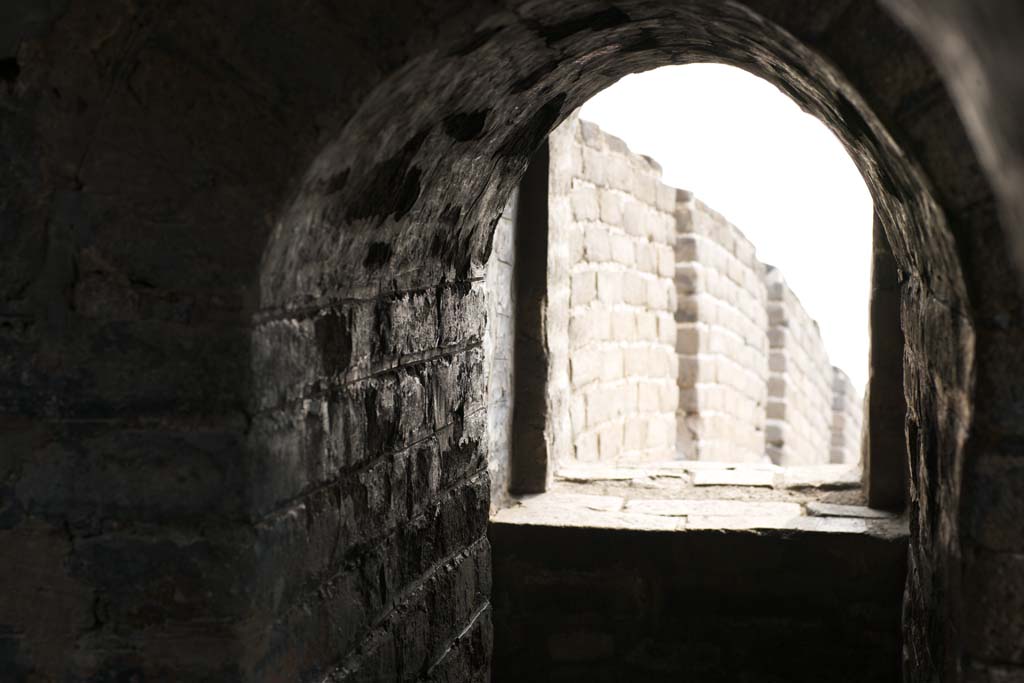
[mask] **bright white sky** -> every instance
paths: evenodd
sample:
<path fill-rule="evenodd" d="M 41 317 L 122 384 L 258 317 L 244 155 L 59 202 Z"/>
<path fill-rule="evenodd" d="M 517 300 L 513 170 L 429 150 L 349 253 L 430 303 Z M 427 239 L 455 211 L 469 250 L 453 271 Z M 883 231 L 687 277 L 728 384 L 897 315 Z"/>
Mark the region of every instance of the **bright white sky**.
<path fill-rule="evenodd" d="M 859 173 L 838 139 L 817 119 L 803 112 L 793 101 L 768 82 L 737 68 L 712 63 L 667 67 L 625 77 L 584 104 L 580 117 L 625 140 L 632 151 L 650 156 L 662 164 L 664 183 L 688 190 L 730 220 L 755 244 L 760 261 L 778 266 L 807 311 L 818 323 L 832 363 L 843 369 L 860 392 L 866 383 L 869 345 L 868 310 L 873 202 Z"/>

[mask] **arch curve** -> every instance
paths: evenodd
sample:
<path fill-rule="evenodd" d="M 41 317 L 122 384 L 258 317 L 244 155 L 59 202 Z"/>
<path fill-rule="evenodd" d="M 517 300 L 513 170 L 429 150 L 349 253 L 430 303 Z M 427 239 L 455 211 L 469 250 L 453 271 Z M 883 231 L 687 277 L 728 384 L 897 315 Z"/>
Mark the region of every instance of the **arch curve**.
<path fill-rule="evenodd" d="M 975 316 L 999 314 L 986 308 L 994 284 L 1001 297 L 1011 297 L 1010 288 L 973 269 L 970 257 L 985 241 L 1001 239 L 991 195 L 942 83 L 911 38 L 879 7 L 851 4 L 833 12 L 798 14 L 781 3 L 539 3 L 482 18 L 469 38 L 458 38 L 411 62 L 374 90 L 310 167 L 302 187 L 320 187 L 341 168 L 347 175 L 346 187 L 331 195 L 301 193 L 283 212 L 265 256 L 261 300 L 282 307 L 311 295 L 325 301 L 379 287 L 396 292 L 475 279 L 485 261 L 496 217 L 534 150 L 557 123 L 599 90 L 626 74 L 670 64 L 712 60 L 738 66 L 772 82 L 834 130 L 862 171 L 901 269 L 906 335 L 906 391 L 912 406 L 907 424 L 918 528 L 908 589 L 907 671 L 926 679 L 929 671 L 956 671 L 962 655 L 954 644 L 959 605 L 961 547 L 957 509 L 965 447 L 973 415 Z M 1001 261 L 997 269 L 1012 282 L 1012 264 L 990 252 Z M 384 244 L 390 257 L 386 263 L 368 256 Z M 349 207 L 366 205 L 376 210 L 354 215 Z M 383 187 L 391 188 L 394 204 L 380 196 Z"/>
<path fill-rule="evenodd" d="M 1024 666 L 1010 636 L 990 637 L 1013 620 L 1014 604 L 983 577 L 1011 572 L 1022 527 L 1012 503 L 1022 468 L 1011 458 L 1024 438 L 1022 303 L 1000 213 L 945 86 L 913 39 L 875 2 L 600 0 L 266 2 L 103 5 L 74 0 L 14 17 L 0 42 L 3 165 L 0 213 L 11 226 L 0 244 L 1 341 L 0 408 L 10 505 L 1 510 L 8 557 L 28 557 L 46 572 L 3 565 L 16 603 L 0 621 L 18 625 L 14 671 L 50 678 L 252 679 L 486 677 L 489 654 L 489 567 L 480 338 L 483 311 L 479 276 L 499 210 L 547 132 L 584 100 L 626 73 L 689 61 L 725 61 L 768 79 L 837 132 L 870 186 L 902 272 L 913 531 L 905 617 L 908 680 L 952 679 L 989 661 Z"/>

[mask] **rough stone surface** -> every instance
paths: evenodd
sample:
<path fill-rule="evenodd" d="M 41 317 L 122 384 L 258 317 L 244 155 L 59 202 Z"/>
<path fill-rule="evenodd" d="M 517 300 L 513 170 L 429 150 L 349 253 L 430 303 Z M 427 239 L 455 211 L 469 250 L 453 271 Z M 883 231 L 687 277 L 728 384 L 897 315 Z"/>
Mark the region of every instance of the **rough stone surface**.
<path fill-rule="evenodd" d="M 754 247 L 738 229 L 691 194 L 659 183 L 660 168 L 650 159 L 630 154 L 625 144 L 573 114 L 550 137 L 547 331 L 550 350 L 568 349 L 568 382 L 551 405 L 568 404 L 574 457 L 581 460 L 657 461 L 674 452 L 683 459 L 756 463 L 768 456 L 785 463 L 859 462 L 862 403 L 843 372 L 830 365 L 817 327 L 774 269 L 766 281 Z M 564 377 L 558 354 L 553 357 L 553 377 Z M 548 414 L 556 432 L 564 417 L 553 411 Z M 568 342 L 559 323 L 568 317 Z M 678 384 L 678 398 L 672 394 L 668 379 Z M 675 342 L 676 359 L 667 347 Z"/>
<path fill-rule="evenodd" d="M 503 505 L 508 494 L 512 437 L 514 397 L 513 386 L 515 347 L 515 289 L 513 279 L 515 256 L 515 239 L 517 194 L 513 192 L 495 227 L 491 253 L 487 263 L 484 280 L 487 300 L 486 309 L 487 326 L 484 341 L 484 362 L 487 375 L 488 447 L 488 466 L 491 488 L 491 512 Z"/>
<path fill-rule="evenodd" d="M 864 533 L 872 520 L 842 520 L 837 524 L 729 529 L 738 516 L 695 519 L 695 529 L 666 531 L 663 520 L 676 523 L 678 518 L 654 514 L 593 512 L 620 520 L 609 528 L 595 529 L 562 524 L 558 515 L 535 510 L 530 523 L 502 520 L 508 509 L 492 522 L 489 533 L 494 550 L 494 592 L 496 639 L 493 677 L 495 681 L 557 680 L 732 681 L 899 681 L 899 597 L 903 589 L 907 536 Z"/>
<path fill-rule="evenodd" d="M 994 470 L 1017 468 L 1023 426 L 1021 264 L 1010 256 L 1021 233 L 1020 65 L 1024 27 L 1018 2 L 795 3 L 786 1 L 553 0 L 540 3 L 462 0 L 325 3 L 102 3 L 73 1 L 10 4 L 0 25 L 0 487 L 0 584 L 0 659 L 14 680 L 487 680 L 492 638 L 483 336 L 483 273 L 495 222 L 537 144 L 571 111 L 622 75 L 666 64 L 710 60 L 730 62 L 771 80 L 838 133 L 867 181 L 900 274 L 911 532 L 903 621 L 904 665 L 907 681 L 1014 680 L 1024 664 L 1015 642 L 1020 622 L 1019 538 L 988 538 L 1020 490 Z M 601 552 L 558 555 L 570 563 L 636 557 L 655 563 L 665 555 L 613 549 L 601 535 L 584 534 Z M 562 654 L 608 647 L 606 637 L 566 640 Z M 720 622 L 699 625 L 710 641 L 727 640 Z M 785 635 L 770 619 L 749 628 Z M 941 79 L 917 41 L 939 57 Z M 764 588 L 756 575 L 738 582 L 759 592 Z M 865 650 L 882 657 L 891 636 Z M 844 612 L 833 624 L 861 624 Z"/>
<path fill-rule="evenodd" d="M 592 492 L 632 499 L 636 498 L 722 500 L 749 500 L 795 502 L 805 505 L 814 502 L 844 505 L 863 506 L 865 502 L 857 468 L 846 465 L 797 466 L 785 468 L 769 464 L 731 463 L 674 460 L 663 462 L 611 467 L 598 463 L 576 463 L 557 472 L 548 493 L 554 490 L 572 491 L 577 493 Z M 882 518 L 895 517 L 892 513 L 877 511 Z"/>
<path fill-rule="evenodd" d="M 830 462 L 842 464 L 857 464 L 861 462 L 863 417 L 863 399 L 854 388 L 849 378 L 840 368 L 832 366 L 832 408 L 830 432 L 831 441 Z"/>
<path fill-rule="evenodd" d="M 768 405 L 768 317 L 766 291 L 755 249 L 738 228 L 686 191 L 679 191 L 675 211 L 677 232 L 675 274 L 679 303 L 677 311 L 679 367 L 678 453 L 682 458 L 737 462 L 760 462 L 766 454 L 766 409 Z"/>
<path fill-rule="evenodd" d="M 551 313 L 561 308 L 560 299 L 552 304 L 550 280 L 562 277 L 554 264 L 561 259 L 567 244 L 556 250 L 549 249 L 549 154 L 547 145 L 541 145 L 532 155 L 519 184 L 515 226 L 513 282 L 515 312 L 512 385 L 514 398 L 512 416 L 509 470 L 509 491 L 521 494 L 545 491 L 559 453 L 566 442 L 564 422 L 566 377 L 565 322 Z M 550 335 L 547 328 L 562 324 L 562 335 Z"/>
<path fill-rule="evenodd" d="M 768 266 L 762 271 L 767 291 L 768 335 L 770 349 L 766 438 L 766 451 L 774 463 L 782 465 L 811 465 L 830 461 L 833 436 L 833 371 L 816 322 L 806 312 L 778 269 Z"/>
<path fill-rule="evenodd" d="M 568 353 L 568 385 L 562 395 L 569 408 L 572 450 L 565 455 L 582 461 L 635 462 L 666 460 L 674 451 L 677 407 L 674 309 L 676 301 L 673 281 L 674 203 L 658 202 L 659 195 L 674 197 L 674 191 L 659 182 L 660 168 L 628 150 L 624 143 L 573 114 L 550 135 L 549 224 L 549 260 L 566 255 L 564 263 L 548 270 L 548 346 L 565 345 Z M 583 244 L 580 251 L 570 250 L 573 243 Z M 556 422 L 561 416 L 552 410 L 551 419 Z"/>
<path fill-rule="evenodd" d="M 870 308 L 871 341 L 869 369 L 870 373 L 864 399 L 864 408 L 870 429 L 862 431 L 862 445 L 865 487 L 869 502 L 874 507 L 891 510 L 904 510 L 908 500 L 907 490 L 909 462 L 906 439 L 907 406 L 903 388 L 903 360 L 904 336 L 900 320 L 901 288 L 899 271 L 887 236 L 876 214 L 873 224 L 873 245 Z"/>

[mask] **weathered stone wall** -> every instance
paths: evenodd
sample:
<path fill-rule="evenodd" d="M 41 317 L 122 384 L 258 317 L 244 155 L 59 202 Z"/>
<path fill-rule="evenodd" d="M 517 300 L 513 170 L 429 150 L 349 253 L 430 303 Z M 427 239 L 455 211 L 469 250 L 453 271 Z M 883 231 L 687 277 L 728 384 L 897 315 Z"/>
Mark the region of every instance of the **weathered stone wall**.
<path fill-rule="evenodd" d="M 515 250 L 516 208 L 518 193 L 513 192 L 495 227 L 491 252 L 484 277 L 487 321 L 483 348 L 487 387 L 487 427 L 488 465 L 491 487 L 491 499 L 490 506 L 492 511 L 501 506 L 508 496 L 512 436 L 515 317 L 515 292 L 513 280 Z"/>
<path fill-rule="evenodd" d="M 830 462 L 855 464 L 861 461 L 862 452 L 863 399 L 856 391 L 847 375 L 839 367 L 833 367 L 831 439 Z"/>
<path fill-rule="evenodd" d="M 764 272 L 767 295 L 769 358 L 768 400 L 766 430 L 766 452 L 774 463 L 782 465 L 802 465 L 828 462 L 830 455 L 832 412 L 832 368 L 816 323 L 806 312 L 778 269 L 766 265 Z"/>
<path fill-rule="evenodd" d="M 666 531 L 580 528 L 569 525 L 517 525 L 492 522 L 489 533 L 494 550 L 495 651 L 493 669 L 494 683 L 553 680 L 574 681 L 675 681 L 833 683 L 899 683 L 900 602 L 906 567 L 906 538 L 856 533 L 822 533 L 782 531 Z"/>
<path fill-rule="evenodd" d="M 728 60 L 772 81 L 839 134 L 869 184 L 896 263 L 902 311 L 912 527 L 903 625 L 906 678 L 911 681 L 1014 680 L 1024 671 L 1021 568 L 1022 321 L 1021 270 L 1009 257 L 1009 238 L 1024 233 L 1017 207 L 1021 157 L 1019 78 L 1024 24 L 1017 1 L 801 4 L 783 1 L 555 0 L 541 3 L 393 1 L 384 17 L 378 2 L 322 3 L 96 3 L 72 0 L 58 3 L 14 3 L 0 26 L 0 70 L 3 239 L 0 243 L 0 465 L 3 469 L 0 628 L 2 668 L 16 679 L 95 680 L 489 680 L 488 549 L 481 529 L 487 513 L 486 467 L 463 425 L 473 406 L 456 402 L 481 371 L 473 287 L 491 228 L 531 153 L 562 117 L 625 73 L 686 61 Z M 402 476 L 375 480 L 377 468 L 409 462 L 377 441 L 403 412 L 386 391 L 360 404 L 375 413 L 331 434 L 327 442 L 360 441 L 380 456 L 321 480 L 331 462 L 318 445 L 317 397 L 343 397 L 451 361 L 466 370 L 427 385 L 440 390 L 422 433 L 452 437 L 402 445 L 440 467 L 441 490 L 413 481 L 429 502 L 410 517 L 382 517 L 384 499 L 401 509 Z M 355 328 L 351 348 L 373 350 L 353 384 L 297 381 L 317 363 L 347 367 L 346 325 L 334 324 L 351 306 L 373 306 L 383 320 L 403 310 L 443 318 L 422 345 L 396 345 L 397 335 Z M 256 425 L 257 399 L 280 389 L 282 421 L 304 418 L 309 458 L 289 460 Z M 287 337 L 270 344 L 275 315 L 284 333 L 320 320 L 320 345 L 291 356 Z M 917 38 L 936 48 L 964 89 L 937 75 Z M 259 359 L 303 360 L 291 370 L 258 377 Z M 904 31 L 885 9 L 904 8 L 915 33 Z M 263 492 L 278 487 L 275 477 L 291 482 L 268 510 Z M 955 107 L 987 151 L 977 156 Z M 999 179 L 1003 202 L 993 197 L 989 178 Z"/>
<path fill-rule="evenodd" d="M 872 264 L 870 304 L 870 332 L 871 340 L 868 383 L 866 387 L 863 412 L 870 429 L 863 430 L 863 478 L 866 497 L 870 506 L 887 510 L 905 510 L 908 502 L 908 463 L 906 455 L 906 428 L 907 408 L 904 390 L 904 336 L 901 319 L 901 291 L 898 267 L 882 223 L 876 213 L 873 226 Z"/>
<path fill-rule="evenodd" d="M 778 274 L 757 260 L 755 247 L 735 226 L 688 192 L 663 186 L 656 162 L 630 154 L 622 141 L 573 116 L 550 136 L 547 331 L 550 349 L 555 349 L 550 429 L 571 435 L 571 458 L 646 461 L 675 456 L 689 459 L 756 463 L 767 455 L 780 464 L 828 463 L 833 429 L 833 371 L 816 325 Z M 668 257 L 673 257 L 677 364 L 665 360 L 671 301 L 663 292 Z M 677 381 L 676 430 L 667 436 L 663 432 L 668 405 L 666 378 Z M 674 255 L 664 241 L 674 235 Z M 564 371 L 556 358 L 567 357 Z M 666 231 L 666 217 L 675 223 Z M 852 450 L 844 457 L 857 461 Z"/>
<path fill-rule="evenodd" d="M 574 455 L 579 460 L 644 461 L 669 459 L 674 451 L 677 364 L 674 351 L 676 293 L 672 282 L 675 190 L 660 183 L 660 168 L 649 160 L 631 153 L 620 140 L 573 116 L 551 134 L 550 220 L 549 231 L 551 250 L 568 248 L 567 271 L 560 282 L 569 287 L 568 332 L 570 391 L 569 403 Z M 548 275 L 553 297 L 561 296 L 557 273 Z"/>
<path fill-rule="evenodd" d="M 676 281 L 679 293 L 677 350 L 679 354 L 679 400 L 677 453 L 685 459 L 749 462 L 761 461 L 765 453 L 765 424 L 768 384 L 766 289 L 754 246 L 735 226 L 687 192 L 679 190 L 676 208 Z"/>
<path fill-rule="evenodd" d="M 488 547 L 483 535 L 488 505 L 486 391 L 483 367 L 484 309 L 483 282 L 477 277 L 438 287 L 412 287 L 362 299 L 332 297 L 313 308 L 269 301 L 254 334 L 254 375 L 260 379 L 250 438 L 264 465 L 251 497 L 260 522 L 254 543 L 263 548 L 246 588 L 256 595 L 251 638 L 274 652 L 287 647 L 290 656 L 249 663 L 250 670 L 270 679 L 285 679 L 319 664 L 326 653 L 354 652 L 330 666 L 339 675 L 370 670 L 385 681 L 398 677 L 401 665 L 420 671 L 437 663 L 437 651 L 468 625 L 478 640 L 487 621 L 486 597 L 476 589 L 489 581 Z M 419 628 L 409 615 L 430 614 L 447 634 L 447 638 L 402 637 L 408 630 Z M 341 612 L 346 614 L 345 631 L 324 633 L 322 625 Z M 449 600 L 453 585 L 462 585 L 477 605 Z M 389 653 L 401 651 L 401 664 Z M 280 566 L 293 568 L 281 576 Z"/>

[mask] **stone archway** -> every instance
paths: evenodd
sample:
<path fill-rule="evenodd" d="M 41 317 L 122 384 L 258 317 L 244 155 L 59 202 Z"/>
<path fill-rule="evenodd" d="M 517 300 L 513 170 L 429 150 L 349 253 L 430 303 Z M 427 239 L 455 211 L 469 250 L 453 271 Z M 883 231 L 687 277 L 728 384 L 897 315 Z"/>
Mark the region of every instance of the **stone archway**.
<path fill-rule="evenodd" d="M 152 677 L 403 679 L 486 677 L 489 650 L 487 492 L 482 433 L 479 274 L 498 212 L 542 137 L 578 104 L 623 74 L 671 63 L 723 60 L 768 79 L 834 128 L 870 185 L 901 272 L 914 532 L 904 621 L 909 679 L 956 678 L 961 669 L 1022 661 L 1009 580 L 1020 546 L 1011 495 L 1021 469 L 1007 457 L 1020 439 L 1021 305 L 994 200 L 943 84 L 909 35 L 874 3 L 847 3 L 824 9 L 774 0 L 735 3 L 646 1 L 443 4 L 434 8 L 395 0 L 385 21 L 379 2 L 334 9 L 273 2 L 241 10 L 185 2 L 170 8 L 92 10 L 81 3 L 22 21 L 15 66 L 2 72 L 14 113 L 3 135 L 16 225 L 3 284 L 13 317 L 8 377 L 18 396 L 3 403 L 15 449 L 12 554 L 31 558 L 31 566 L 58 566 L 62 590 L 45 605 L 76 615 L 55 631 L 34 604 L 18 602 L 0 622 L 20 625 L 18 668 L 47 675 L 143 672 Z M 16 564 L 4 570 L 18 592 L 34 596 L 44 580 Z M 72 663 L 59 655 L 74 647 L 82 655 Z"/>
<path fill-rule="evenodd" d="M 924 532 L 915 544 L 908 605 L 908 658 L 911 672 L 954 666 L 954 653 L 938 654 L 935 645 L 949 638 L 938 632 L 913 633 L 927 612 L 957 612 L 956 597 L 937 606 L 934 591 L 955 593 L 960 549 L 953 501 L 959 488 L 958 467 L 969 421 L 974 338 L 970 321 L 969 286 L 961 273 L 960 220 L 953 201 L 976 208 L 992 201 L 975 168 L 939 166 L 949 153 L 935 149 L 932 126 L 949 124 L 952 111 L 935 76 L 909 40 L 880 13 L 857 8 L 819 19 L 818 26 L 788 26 L 793 33 L 818 31 L 818 47 L 831 58 L 846 56 L 851 64 L 845 73 L 776 24 L 745 8 L 691 4 L 683 8 L 621 3 L 574 7 L 565 14 L 550 6 L 491 17 L 471 38 L 408 68 L 349 121 L 338 140 L 317 159 L 304 187 L 326 187 L 338 172 L 347 173 L 345 185 L 331 194 L 304 191 L 279 224 L 276 242 L 288 245 L 289 252 L 271 243 L 265 270 L 281 280 L 264 280 L 264 290 L 286 302 L 294 291 L 330 299 L 378 281 L 385 273 L 397 293 L 448 282 L 434 295 L 445 301 L 449 289 L 463 287 L 468 303 L 490 236 L 490 227 L 533 150 L 555 124 L 588 97 L 623 74 L 669 63 L 714 59 L 741 66 L 775 83 L 834 129 L 853 156 L 870 186 L 900 267 L 907 338 L 906 381 L 911 408 L 907 425 L 913 462 L 915 510 Z M 857 51 L 855 36 L 884 35 L 889 54 L 867 56 Z M 382 130 L 384 145 L 368 150 L 354 142 Z M 795 19 L 770 6 L 757 9 L 785 24 Z M 351 225 L 340 243 L 324 228 Z M 433 257 L 425 274 L 422 260 L 427 244 Z M 402 189 L 382 202 L 384 185 Z M 896 63 L 905 82 L 891 78 Z M 421 94 L 431 92 L 429 112 Z M 939 466 L 936 453 L 950 458 Z"/>

